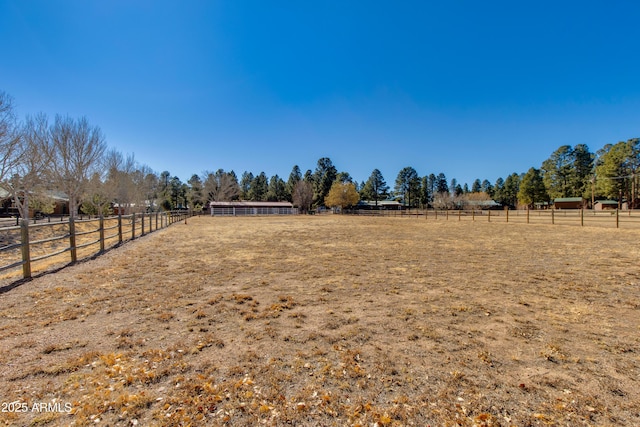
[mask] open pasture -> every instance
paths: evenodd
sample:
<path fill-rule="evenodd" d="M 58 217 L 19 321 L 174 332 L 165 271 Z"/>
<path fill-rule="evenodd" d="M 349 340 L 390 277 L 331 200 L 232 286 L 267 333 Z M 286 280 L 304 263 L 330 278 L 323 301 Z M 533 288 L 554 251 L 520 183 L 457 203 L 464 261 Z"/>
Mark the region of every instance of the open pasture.
<path fill-rule="evenodd" d="M 428 425 L 506 426 L 549 425 L 640 425 L 640 232 L 636 230 L 486 222 L 445 221 L 329 215 L 323 216 L 228 218 L 202 217 L 147 235 L 100 257 L 33 280 L 0 294 L 0 389 L 2 402 L 24 402 L 29 411 L 0 413 L 0 423 L 7 425 L 202 425 Z M 71 411 L 33 411 L 34 403 L 67 404 Z"/>

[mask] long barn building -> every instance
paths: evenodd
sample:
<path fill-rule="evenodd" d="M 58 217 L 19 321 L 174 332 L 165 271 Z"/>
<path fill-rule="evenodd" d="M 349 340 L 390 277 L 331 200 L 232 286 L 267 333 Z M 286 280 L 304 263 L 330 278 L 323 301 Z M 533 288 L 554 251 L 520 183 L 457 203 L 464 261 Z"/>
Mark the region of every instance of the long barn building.
<path fill-rule="evenodd" d="M 292 203 L 286 202 L 266 202 L 244 201 L 234 201 L 232 202 L 210 202 L 211 216 L 237 216 L 260 215 L 290 215 L 298 213 L 298 209 L 293 207 Z"/>

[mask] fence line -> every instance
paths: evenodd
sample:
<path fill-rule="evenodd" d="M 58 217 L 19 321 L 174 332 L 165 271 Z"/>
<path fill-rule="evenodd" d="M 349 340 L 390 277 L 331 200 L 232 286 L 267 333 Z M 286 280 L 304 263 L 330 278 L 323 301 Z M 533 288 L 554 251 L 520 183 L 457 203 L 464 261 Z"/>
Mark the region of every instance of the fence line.
<path fill-rule="evenodd" d="M 144 213 L 103 217 L 99 217 L 92 219 L 76 219 L 70 216 L 67 221 L 42 222 L 38 224 L 29 224 L 29 221 L 21 221 L 19 225 L 0 229 L 7 236 L 12 235 L 15 241 L 0 247 L 0 262 L 4 262 L 7 257 L 11 262 L 5 265 L 0 266 L 0 272 L 22 267 L 22 277 L 26 279 L 32 277 L 32 264 L 47 259 L 69 252 L 69 259 L 71 263 L 99 254 L 108 249 L 166 227 L 177 222 L 186 221 L 193 213 L 186 211 L 171 211 L 167 212 Z M 99 244 L 99 251 L 85 251 L 79 259 L 78 251 Z M 6 255 L 19 250 L 20 255 L 13 257 Z M 39 255 L 37 249 L 45 247 L 45 253 Z M 51 236 L 55 233 L 64 233 Z"/>
<path fill-rule="evenodd" d="M 548 210 L 463 210 L 412 209 L 410 210 L 355 210 L 347 212 L 354 215 L 371 216 L 418 218 L 437 221 L 444 220 L 469 221 L 504 222 L 509 223 L 544 224 L 586 226 L 597 226 L 613 228 L 640 228 L 640 211 L 626 210 L 604 210 L 600 211 L 584 209 Z"/>

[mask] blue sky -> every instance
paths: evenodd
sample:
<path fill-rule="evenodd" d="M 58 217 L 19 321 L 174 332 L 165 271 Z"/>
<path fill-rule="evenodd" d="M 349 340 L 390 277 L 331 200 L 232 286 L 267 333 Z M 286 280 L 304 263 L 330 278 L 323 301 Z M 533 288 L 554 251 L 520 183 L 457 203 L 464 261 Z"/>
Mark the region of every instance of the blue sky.
<path fill-rule="evenodd" d="M 193 173 L 219 169 L 277 174 L 286 180 L 294 164 L 313 170 L 319 157 L 330 157 L 339 171 L 346 171 L 359 181 L 366 180 L 374 168 L 380 169 L 391 187 L 399 170 L 410 165 L 421 175 L 442 172 L 464 184 L 478 178 L 491 180 L 538 166 L 560 145 L 586 143 L 594 152 L 605 144 L 640 136 L 640 37 L 636 28 L 640 18 L 640 3 L 633 1 L 317 1 L 38 1 L 0 0 L 0 88 L 14 97 L 20 117 L 39 112 L 85 116 L 104 131 L 109 145 L 160 172 L 166 170 L 186 181 Z"/>

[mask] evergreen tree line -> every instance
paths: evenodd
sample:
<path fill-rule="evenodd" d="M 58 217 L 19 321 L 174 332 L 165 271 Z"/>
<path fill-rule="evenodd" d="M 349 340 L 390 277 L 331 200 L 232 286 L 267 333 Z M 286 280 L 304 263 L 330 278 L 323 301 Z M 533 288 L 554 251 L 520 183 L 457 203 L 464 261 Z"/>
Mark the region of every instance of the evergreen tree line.
<path fill-rule="evenodd" d="M 124 155 L 116 150 L 109 150 L 99 127 L 90 125 L 86 119 L 56 116 L 51 124 L 44 113 L 17 120 L 11 97 L 0 90 L 0 189 L 5 206 L 11 202 L 18 207 L 21 216 L 28 217 L 30 211 L 51 212 L 56 194 L 63 193 L 68 197 L 71 214 L 82 212 L 89 214 L 180 209 L 203 210 L 210 201 L 288 201 L 305 210 L 321 206 L 353 206 L 360 200 L 370 201 L 375 205 L 386 199 L 400 200 L 407 207 L 459 208 L 489 201 L 511 207 L 549 203 L 557 198 L 581 197 L 587 200 L 612 199 L 635 208 L 639 200 L 640 139 L 636 138 L 614 144 L 608 144 L 593 154 L 585 144 L 560 146 L 539 168 L 532 167 L 525 173 L 513 173 L 492 183 L 488 180 L 476 179 L 471 185 L 458 183 L 455 178 L 448 181 L 444 173 L 421 175 L 410 165 L 399 171 L 391 189 L 379 169 L 374 169 L 366 181 L 357 182 L 345 171 L 339 172 L 328 157 L 319 158 L 315 170 L 308 170 L 303 174 L 298 164 L 293 167 L 286 181 L 277 174 L 269 177 L 263 172 L 256 174 L 245 170 L 239 178 L 235 172 L 221 169 L 195 174 L 185 183 L 168 171 L 158 174 L 145 165 L 137 162 L 133 155 Z"/>

